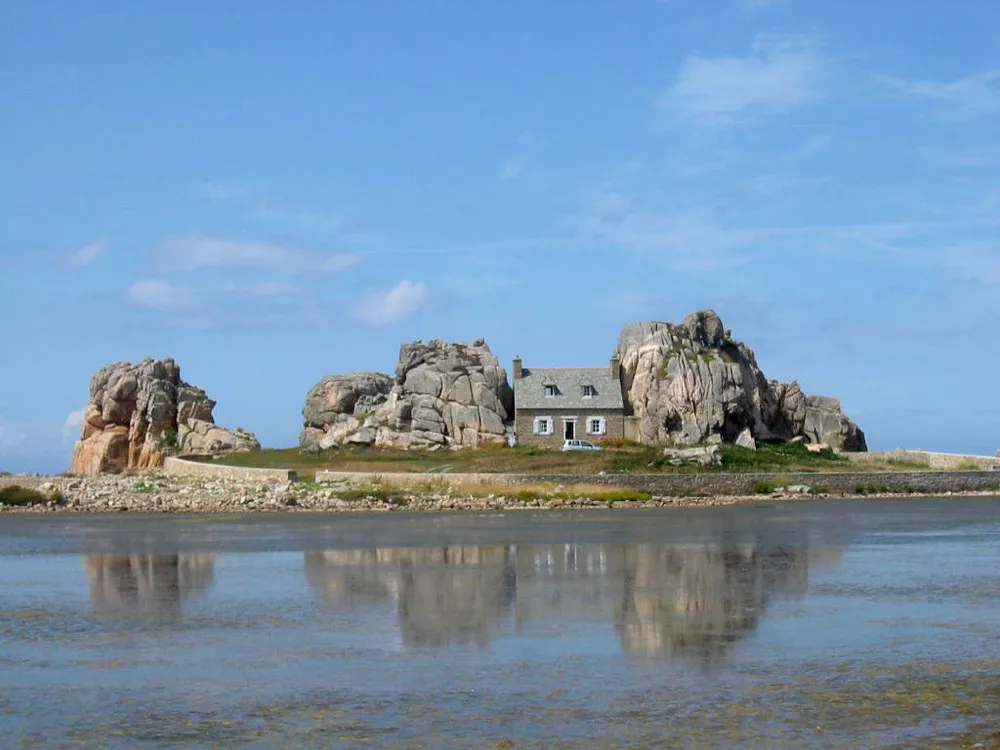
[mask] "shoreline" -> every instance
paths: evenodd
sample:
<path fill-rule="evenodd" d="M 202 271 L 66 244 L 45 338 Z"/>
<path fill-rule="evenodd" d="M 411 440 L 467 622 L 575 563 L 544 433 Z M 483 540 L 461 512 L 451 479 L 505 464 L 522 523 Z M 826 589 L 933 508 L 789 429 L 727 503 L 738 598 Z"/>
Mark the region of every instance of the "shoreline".
<path fill-rule="evenodd" d="M 757 494 L 686 495 L 682 496 L 654 495 L 647 499 L 609 499 L 581 497 L 539 497 L 535 499 L 517 498 L 498 493 L 486 495 L 399 492 L 388 497 L 333 485 L 241 481 L 226 479 L 201 479 L 157 474 L 105 475 L 90 477 L 51 477 L 32 475 L 11 475 L 0 477 L 0 487 L 15 485 L 37 490 L 45 494 L 60 493 L 66 502 L 16 506 L 0 505 L 0 514 L 77 515 L 128 513 L 137 514 L 242 514 L 283 512 L 292 513 L 467 512 L 536 510 L 558 510 L 717 507 L 785 501 L 928 498 L 933 497 L 979 497 L 1000 499 L 1000 490 L 965 490 L 938 492 L 894 492 L 844 493 L 783 491 Z"/>

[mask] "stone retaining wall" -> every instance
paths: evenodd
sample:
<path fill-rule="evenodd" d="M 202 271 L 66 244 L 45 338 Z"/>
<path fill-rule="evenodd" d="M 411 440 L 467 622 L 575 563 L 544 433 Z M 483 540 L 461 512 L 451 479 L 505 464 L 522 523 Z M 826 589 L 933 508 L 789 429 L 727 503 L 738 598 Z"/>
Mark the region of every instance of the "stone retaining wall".
<path fill-rule="evenodd" d="M 916 450 L 896 449 L 891 451 L 862 453 L 843 453 L 846 457 L 854 463 L 860 464 L 893 460 L 923 464 L 933 469 L 950 470 L 956 470 L 964 466 L 976 465 L 980 470 L 1000 469 L 1000 457 L 943 453 Z"/>
<path fill-rule="evenodd" d="M 680 497 L 687 494 L 720 495 L 753 495 L 762 483 L 781 485 L 807 485 L 815 491 L 836 494 L 856 494 L 860 492 L 916 492 L 937 493 L 984 490 L 1000 490 L 1000 471 L 979 471 L 798 473 L 771 473 L 739 474 L 715 472 L 676 474 L 616 474 L 594 475 L 552 474 L 459 474 L 371 473 L 321 471 L 315 476 L 318 482 L 345 482 L 355 484 L 372 484 L 425 491 L 432 491 L 446 487 L 457 488 L 479 485 L 515 485 L 546 483 L 569 485 L 589 484 L 645 491 L 656 495 Z"/>
<path fill-rule="evenodd" d="M 165 459 L 162 471 L 166 475 L 205 478 L 213 478 L 265 483 L 297 481 L 297 472 L 293 470 L 237 467 L 173 457 Z"/>

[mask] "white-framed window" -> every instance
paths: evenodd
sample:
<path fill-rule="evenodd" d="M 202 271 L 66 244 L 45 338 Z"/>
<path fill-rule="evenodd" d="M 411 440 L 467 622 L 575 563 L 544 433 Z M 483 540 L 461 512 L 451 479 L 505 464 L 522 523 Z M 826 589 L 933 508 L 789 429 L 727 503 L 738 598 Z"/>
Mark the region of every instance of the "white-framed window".
<path fill-rule="evenodd" d="M 557 395 L 557 385 L 548 384 L 544 386 L 544 397 L 553 397 Z"/>
<path fill-rule="evenodd" d="M 592 397 L 595 395 L 595 391 L 594 386 L 589 384 L 582 385 L 582 396 L 586 398 Z"/>
<path fill-rule="evenodd" d="M 604 435 L 606 432 L 606 421 L 604 417 L 587 417 L 587 433 L 591 435 Z"/>
<path fill-rule="evenodd" d="M 553 430 L 554 422 L 552 418 L 547 416 L 542 416 L 533 418 L 533 432 L 537 435 L 549 435 L 553 434 Z"/>

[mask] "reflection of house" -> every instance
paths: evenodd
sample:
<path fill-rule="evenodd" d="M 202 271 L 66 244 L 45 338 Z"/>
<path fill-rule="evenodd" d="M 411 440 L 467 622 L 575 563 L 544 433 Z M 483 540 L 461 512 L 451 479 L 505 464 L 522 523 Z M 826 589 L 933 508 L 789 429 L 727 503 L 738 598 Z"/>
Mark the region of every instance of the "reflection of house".
<path fill-rule="evenodd" d="M 515 407 L 515 432 L 519 443 L 559 448 L 565 439 L 586 439 L 596 442 L 609 438 L 624 438 L 625 421 L 619 359 L 613 357 L 608 368 L 524 368 L 521 358 L 515 358 L 513 365 L 513 383 Z"/>
<path fill-rule="evenodd" d="M 181 602 L 189 593 L 206 589 L 214 582 L 214 556 L 210 554 L 189 554 L 185 555 L 88 555 L 83 558 L 90 582 L 91 600 L 95 611 L 105 614 L 128 614 L 161 617 L 176 617 L 181 615 Z"/>

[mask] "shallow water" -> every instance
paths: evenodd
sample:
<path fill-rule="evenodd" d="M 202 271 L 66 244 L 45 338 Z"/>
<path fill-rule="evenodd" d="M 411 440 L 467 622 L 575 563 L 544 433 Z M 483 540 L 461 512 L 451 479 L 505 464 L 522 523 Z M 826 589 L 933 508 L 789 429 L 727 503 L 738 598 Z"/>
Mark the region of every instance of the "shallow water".
<path fill-rule="evenodd" d="M 14 747 L 691 747 L 918 747 L 1000 743 L 1000 607 L 1000 505 L 994 499 L 766 503 L 756 507 L 436 515 L 71 516 L 0 516 L 0 745 Z"/>

